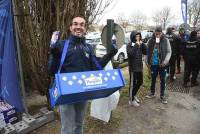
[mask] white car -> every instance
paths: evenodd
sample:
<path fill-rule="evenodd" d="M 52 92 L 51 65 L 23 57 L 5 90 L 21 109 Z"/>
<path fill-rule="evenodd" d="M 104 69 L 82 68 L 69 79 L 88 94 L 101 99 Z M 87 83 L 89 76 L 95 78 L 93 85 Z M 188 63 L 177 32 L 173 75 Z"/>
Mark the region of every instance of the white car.
<path fill-rule="evenodd" d="M 99 36 L 98 38 L 90 39 L 86 39 L 87 43 L 91 44 L 95 51 L 96 57 L 100 57 L 100 58 L 104 56 L 107 52 L 106 47 L 102 45 L 101 39 Z M 122 48 L 119 48 L 117 53 L 113 58 L 114 62 L 119 62 L 120 64 L 124 62 L 128 57 L 127 54 L 127 50 L 126 48 L 129 41 L 129 38 L 125 38 L 125 43 L 120 47 Z"/>

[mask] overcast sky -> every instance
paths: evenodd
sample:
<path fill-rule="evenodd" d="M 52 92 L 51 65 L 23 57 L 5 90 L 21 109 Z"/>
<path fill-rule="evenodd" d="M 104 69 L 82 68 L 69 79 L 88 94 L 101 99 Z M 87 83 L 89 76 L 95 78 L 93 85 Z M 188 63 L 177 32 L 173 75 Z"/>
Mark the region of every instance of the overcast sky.
<path fill-rule="evenodd" d="M 135 12 L 139 11 L 138 10 L 142 12 L 148 17 L 148 21 L 152 24 L 151 20 L 152 16 L 155 11 L 160 10 L 164 7 L 169 7 L 172 9 L 172 13 L 176 16 L 176 19 L 171 23 L 182 23 L 181 6 L 181 0 L 114 0 L 114 1 L 113 5 L 109 8 L 100 22 L 100 24 L 106 24 L 106 20 L 109 19 L 116 19 L 118 15 L 118 14 L 122 13 L 128 18 Z"/>

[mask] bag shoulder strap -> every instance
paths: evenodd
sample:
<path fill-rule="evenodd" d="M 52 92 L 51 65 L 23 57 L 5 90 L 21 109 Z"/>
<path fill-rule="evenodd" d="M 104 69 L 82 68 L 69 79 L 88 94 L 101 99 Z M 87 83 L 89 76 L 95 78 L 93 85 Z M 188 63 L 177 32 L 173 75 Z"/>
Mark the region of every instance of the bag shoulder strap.
<path fill-rule="evenodd" d="M 69 40 L 66 40 L 64 44 L 64 46 L 61 58 L 60 65 L 58 71 L 58 73 L 60 73 L 62 66 L 64 62 L 65 58 L 66 57 L 69 44 Z"/>

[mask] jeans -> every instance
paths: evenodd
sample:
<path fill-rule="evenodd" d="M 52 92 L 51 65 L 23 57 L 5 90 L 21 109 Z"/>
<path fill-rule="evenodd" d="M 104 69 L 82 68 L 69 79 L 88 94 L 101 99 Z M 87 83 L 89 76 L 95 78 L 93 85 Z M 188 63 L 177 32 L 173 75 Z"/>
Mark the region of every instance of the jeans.
<path fill-rule="evenodd" d="M 180 69 L 181 56 L 179 54 L 177 57 L 177 69 L 181 70 Z"/>
<path fill-rule="evenodd" d="M 166 78 L 165 80 L 166 75 L 166 71 L 167 71 L 166 67 L 161 67 L 158 65 L 152 65 L 151 68 L 151 94 L 155 94 L 155 89 L 156 79 L 158 75 L 159 72 L 160 80 L 160 97 L 164 97 L 165 87 Z"/>
<path fill-rule="evenodd" d="M 87 106 L 87 102 L 79 102 L 81 103 L 70 104 L 60 105 L 59 108 L 60 112 L 61 126 L 61 134 L 83 134 L 83 129 L 84 119 L 85 111 Z"/>

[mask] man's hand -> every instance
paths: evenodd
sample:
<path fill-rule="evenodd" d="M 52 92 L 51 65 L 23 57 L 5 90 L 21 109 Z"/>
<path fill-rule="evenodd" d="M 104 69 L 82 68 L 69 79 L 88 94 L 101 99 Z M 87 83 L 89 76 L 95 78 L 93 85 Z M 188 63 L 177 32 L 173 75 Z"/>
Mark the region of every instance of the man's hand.
<path fill-rule="evenodd" d="M 110 54 L 111 53 L 113 55 L 115 55 L 118 51 L 117 44 L 114 44 L 114 42 L 111 46 Z"/>
<path fill-rule="evenodd" d="M 140 45 L 144 42 L 140 41 L 142 40 L 135 42 Z"/>
<path fill-rule="evenodd" d="M 60 31 L 54 31 L 51 38 L 51 46 L 57 42 L 60 36 Z"/>
<path fill-rule="evenodd" d="M 165 67 L 165 64 L 161 63 L 163 64 L 160 64 L 161 69 L 162 68 Z"/>

